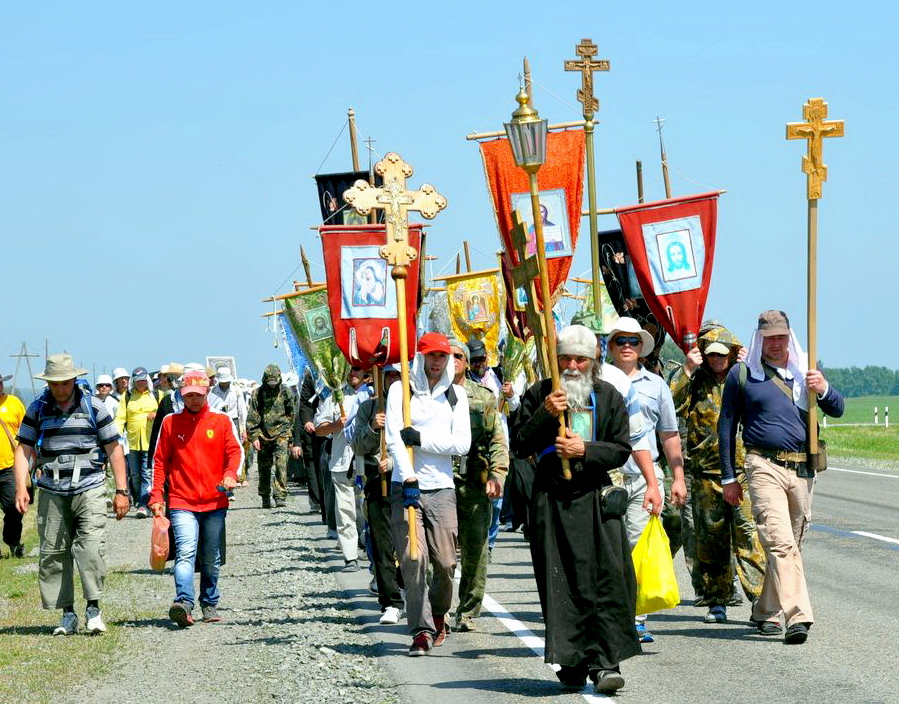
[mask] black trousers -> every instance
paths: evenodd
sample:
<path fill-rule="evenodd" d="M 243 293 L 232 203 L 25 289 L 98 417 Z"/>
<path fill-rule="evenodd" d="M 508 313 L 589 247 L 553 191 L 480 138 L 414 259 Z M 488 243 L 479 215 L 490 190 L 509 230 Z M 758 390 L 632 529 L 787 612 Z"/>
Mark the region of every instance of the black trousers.
<path fill-rule="evenodd" d="M 0 470 L 0 503 L 4 516 L 4 520 L 2 536 L 3 542 L 12 548 L 21 542 L 23 515 L 15 507 L 15 485 L 13 467 Z"/>
<path fill-rule="evenodd" d="M 375 476 L 367 479 L 364 489 L 366 511 L 371 547 L 371 557 L 378 589 L 378 601 L 382 611 L 388 607 L 393 606 L 401 610 L 403 609 L 403 601 L 399 590 L 402 585 L 402 577 L 397 564 L 391 527 L 391 509 L 389 493 L 390 486 L 388 478 L 388 497 L 383 497 L 380 476 Z"/>

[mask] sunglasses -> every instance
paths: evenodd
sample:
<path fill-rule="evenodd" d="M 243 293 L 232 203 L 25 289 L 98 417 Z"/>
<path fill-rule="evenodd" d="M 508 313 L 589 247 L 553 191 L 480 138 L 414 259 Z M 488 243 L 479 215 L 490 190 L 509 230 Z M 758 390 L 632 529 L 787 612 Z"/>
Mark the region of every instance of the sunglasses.
<path fill-rule="evenodd" d="M 616 336 L 613 341 L 616 346 L 622 347 L 628 345 L 635 348 L 642 343 L 642 339 L 638 336 Z"/>
<path fill-rule="evenodd" d="M 454 358 L 457 359 L 465 359 L 465 355 L 462 353 L 453 353 Z"/>
<path fill-rule="evenodd" d="M 107 384 L 103 383 L 105 384 L 97 384 L 97 388 L 111 388 L 112 385 L 111 384 Z"/>
<path fill-rule="evenodd" d="M 480 363 L 486 361 L 486 357 L 482 356 L 478 356 L 480 357 L 475 357 L 471 359 L 472 364 L 473 363 Z"/>

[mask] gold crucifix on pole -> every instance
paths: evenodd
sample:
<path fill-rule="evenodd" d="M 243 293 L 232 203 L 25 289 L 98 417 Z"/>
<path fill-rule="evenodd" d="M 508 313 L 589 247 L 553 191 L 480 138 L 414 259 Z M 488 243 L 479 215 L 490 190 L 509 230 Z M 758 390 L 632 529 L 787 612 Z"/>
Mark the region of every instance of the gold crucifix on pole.
<path fill-rule="evenodd" d="M 577 92 L 577 100 L 583 104 L 584 128 L 585 132 L 588 187 L 589 225 L 591 238 L 592 290 L 594 310 L 601 311 L 601 295 L 599 283 L 600 269 L 595 177 L 594 154 L 594 114 L 599 108 L 599 100 L 594 96 L 593 75 L 594 71 L 610 71 L 610 61 L 605 59 L 594 59 L 598 52 L 598 46 L 590 39 L 585 38 L 574 48 L 579 58 L 565 61 L 564 66 L 565 71 L 580 71 L 582 83 Z"/>
<path fill-rule="evenodd" d="M 409 343 L 407 335 L 406 288 L 405 283 L 408 273 L 408 266 L 418 255 L 417 251 L 408 244 L 408 211 L 420 212 L 423 217 L 431 219 L 447 206 L 447 200 L 429 184 L 423 184 L 419 190 L 406 190 L 406 179 L 412 175 L 414 169 L 395 152 L 391 152 L 375 165 L 375 172 L 382 177 L 383 186 L 376 188 L 364 180 L 357 180 L 353 186 L 344 193 L 343 197 L 360 215 L 367 216 L 372 209 L 381 209 L 385 210 L 386 244 L 380 248 L 380 256 L 392 266 L 391 275 L 396 285 L 397 313 L 398 318 L 401 378 L 403 393 L 402 406 L 404 427 L 411 426 L 409 360 Z M 418 553 L 415 509 L 410 507 L 408 511 L 410 551 L 410 559 L 418 560 Z M 411 464 L 413 460 L 413 448 L 407 447 Z"/>
<path fill-rule="evenodd" d="M 817 203 L 822 195 L 822 186 L 827 177 L 827 168 L 823 161 L 823 138 L 844 136 L 844 121 L 827 120 L 827 104 L 821 97 L 807 100 L 803 108 L 804 122 L 786 124 L 786 139 L 807 139 L 808 150 L 802 161 L 802 170 L 807 176 L 808 227 L 807 312 L 808 338 L 808 366 L 810 370 L 817 367 L 817 336 L 816 311 L 817 281 Z M 808 405 L 808 467 L 816 470 L 818 466 L 817 400 L 814 394 L 809 394 Z"/>

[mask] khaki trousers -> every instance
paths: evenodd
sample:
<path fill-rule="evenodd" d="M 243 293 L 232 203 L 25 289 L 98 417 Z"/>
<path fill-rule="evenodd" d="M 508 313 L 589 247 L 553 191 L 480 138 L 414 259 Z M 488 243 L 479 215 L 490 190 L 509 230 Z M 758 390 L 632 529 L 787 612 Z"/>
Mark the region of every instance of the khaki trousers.
<path fill-rule="evenodd" d="M 799 479 L 795 472 L 753 453 L 747 453 L 745 466 L 754 519 L 766 558 L 766 570 L 761 594 L 755 605 L 752 618 L 757 621 L 778 621 L 782 613 L 786 625 L 814 622 L 800 550 L 811 518 L 811 504 L 814 479 Z"/>
<path fill-rule="evenodd" d="M 107 515 L 105 486 L 102 485 L 73 496 L 63 496 L 39 489 L 37 507 L 37 526 L 40 540 L 39 585 L 43 609 L 59 609 L 74 605 L 74 579 L 73 566 L 77 565 L 85 600 L 99 600 L 102 596 L 107 567 L 104 559 Z"/>

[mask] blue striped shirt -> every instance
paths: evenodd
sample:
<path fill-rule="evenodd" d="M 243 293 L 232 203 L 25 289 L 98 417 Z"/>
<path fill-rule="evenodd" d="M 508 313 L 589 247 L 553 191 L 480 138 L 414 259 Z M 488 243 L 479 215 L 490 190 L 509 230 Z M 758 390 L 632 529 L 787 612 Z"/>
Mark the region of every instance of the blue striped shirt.
<path fill-rule="evenodd" d="M 96 423 L 96 429 L 90 417 L 82 408 L 82 391 L 76 387 L 73 403 L 68 412 L 62 412 L 50 394 L 37 399 L 29 405 L 19 430 L 17 439 L 19 443 L 35 449 L 41 462 L 67 455 L 89 453 L 119 439 L 119 434 L 114 422 L 102 401 L 95 397 L 88 397 Z M 51 471 L 43 472 L 36 485 L 40 488 L 57 494 L 75 495 L 104 484 L 105 478 L 103 457 L 95 454 L 94 460 L 82 464 L 80 480 L 76 486 L 72 486 L 72 475 L 73 463 L 64 463 L 57 481 Z"/>

